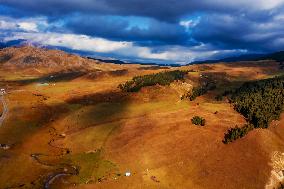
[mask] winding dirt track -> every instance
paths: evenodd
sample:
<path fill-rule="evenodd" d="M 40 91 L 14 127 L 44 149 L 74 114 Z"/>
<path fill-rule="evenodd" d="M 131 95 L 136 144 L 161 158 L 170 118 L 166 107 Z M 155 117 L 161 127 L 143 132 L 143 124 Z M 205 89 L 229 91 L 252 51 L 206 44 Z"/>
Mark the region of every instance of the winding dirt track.
<path fill-rule="evenodd" d="M 75 166 L 70 164 L 60 164 L 62 168 L 62 170 L 57 171 L 57 172 L 50 175 L 48 177 L 45 181 L 44 184 L 44 189 L 49 189 L 51 184 L 56 180 L 61 177 L 68 176 L 77 175 L 79 174 L 79 170 L 78 167 Z M 54 137 L 48 142 L 48 145 L 54 148 L 60 149 L 62 151 L 60 154 L 56 155 L 47 155 L 39 153 L 37 153 L 31 154 L 31 157 L 38 163 L 44 166 L 56 167 L 56 164 L 52 164 L 48 163 L 45 162 L 40 159 L 41 156 L 57 156 L 59 157 L 65 154 L 64 152 L 70 151 L 69 150 L 69 149 L 56 146 L 52 144 L 52 143 L 58 139 L 62 138 L 63 137 L 58 137 L 58 134 L 56 133 L 56 129 L 52 127 L 53 128 L 51 128 L 54 133 Z"/>
<path fill-rule="evenodd" d="M 2 102 L 3 110 L 2 114 L 0 118 L 0 126 L 2 126 L 3 122 L 5 119 L 7 115 L 8 111 L 8 106 L 5 100 L 4 95 L 5 94 L 0 94 L 0 101 Z"/>
<path fill-rule="evenodd" d="M 58 171 L 57 172 L 50 175 L 48 177 L 45 181 L 44 184 L 44 189 L 49 189 L 51 184 L 57 179 L 61 177 L 67 176 L 78 175 L 79 173 L 79 169 L 75 166 L 67 164 L 62 164 L 62 170 Z M 57 165 L 46 163 L 40 160 L 40 156 L 48 156 L 50 155 L 46 155 L 38 153 L 36 154 L 31 154 L 31 157 L 37 162 L 42 165 L 47 166 L 54 167 Z"/>

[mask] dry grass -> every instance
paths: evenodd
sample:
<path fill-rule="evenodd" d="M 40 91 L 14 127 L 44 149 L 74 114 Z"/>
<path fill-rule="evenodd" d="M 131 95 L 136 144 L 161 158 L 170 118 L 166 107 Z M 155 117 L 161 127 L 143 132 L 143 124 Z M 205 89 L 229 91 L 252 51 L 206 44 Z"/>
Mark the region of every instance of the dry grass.
<path fill-rule="evenodd" d="M 193 69 L 199 72 L 189 72 L 187 81 L 196 86 L 200 79 L 200 74 L 222 75 L 222 78 L 216 78 L 219 82 L 219 88 L 203 96 L 199 97 L 193 102 L 181 101 L 179 92 L 175 87 L 167 86 L 163 87 L 157 86 L 143 88 L 140 92 L 121 95 L 116 86 L 136 75 L 158 72 L 157 68 L 149 69 L 139 69 L 139 65 L 128 65 L 96 64 L 94 69 L 99 69 L 108 73 L 99 78 L 94 78 L 84 75 L 68 81 L 58 81 L 55 85 L 39 86 L 34 82 L 19 85 L 18 80 L 36 79 L 53 72 L 45 68 L 36 72 L 24 70 L 13 73 L 0 69 L 2 83 L 8 86 L 9 92 L 8 96 L 10 112 L 5 124 L 0 130 L 0 142 L 15 145 L 9 150 L 5 151 L 0 148 L 0 188 L 25 184 L 25 187 L 41 187 L 45 177 L 54 171 L 54 168 L 44 166 L 36 162 L 29 155 L 33 153 L 48 154 L 46 161 L 50 160 L 58 163 L 65 160 L 82 167 L 82 172 L 78 176 L 66 177 L 67 184 L 58 180 L 52 187 L 57 188 L 68 188 L 74 182 L 78 183 L 77 188 L 130 188 L 193 188 L 197 189 L 224 188 L 228 189 L 251 188 L 263 188 L 269 179 L 271 170 L 270 155 L 273 151 L 283 151 L 284 121 L 274 122 L 272 127 L 267 130 L 254 130 L 245 137 L 228 145 L 221 143 L 224 133 L 228 128 L 244 124 L 245 120 L 241 115 L 234 111 L 232 106 L 225 101 L 218 102 L 214 100 L 215 95 L 226 88 L 226 81 L 234 85 L 240 82 L 268 77 L 279 73 L 276 62 L 259 62 L 254 64 L 249 63 L 198 65 L 184 67 L 180 69 Z M 206 126 L 201 128 L 192 126 L 190 119 L 196 115 L 206 118 Z M 98 150 L 102 149 L 100 157 L 90 157 L 84 154 Z M 68 155 L 61 154 L 67 147 L 72 152 Z M 129 177 L 122 176 L 128 169 L 133 174 Z M 115 70 L 128 70 L 121 74 L 116 74 Z M 48 143 L 54 139 L 52 146 Z M 95 166 L 91 169 L 85 168 Z M 102 178 L 98 183 L 98 178 Z"/>

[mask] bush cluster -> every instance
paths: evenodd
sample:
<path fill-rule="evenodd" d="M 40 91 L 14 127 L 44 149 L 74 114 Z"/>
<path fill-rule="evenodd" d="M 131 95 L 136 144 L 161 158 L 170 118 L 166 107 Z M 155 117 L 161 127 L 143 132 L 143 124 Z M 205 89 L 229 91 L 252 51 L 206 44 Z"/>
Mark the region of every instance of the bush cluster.
<path fill-rule="evenodd" d="M 125 83 L 118 86 L 122 91 L 127 92 L 137 92 L 143 87 L 148 86 L 152 86 L 157 84 L 162 85 L 168 85 L 174 81 L 177 80 L 183 80 L 185 75 L 189 72 L 188 71 L 184 71 L 176 70 L 174 71 L 167 71 L 154 74 L 145 75 L 141 76 L 137 76 L 133 78 Z"/>
<path fill-rule="evenodd" d="M 201 117 L 197 116 L 194 116 L 191 120 L 192 123 L 196 125 L 205 126 L 205 119 Z"/>
<path fill-rule="evenodd" d="M 239 138 L 241 138 L 245 136 L 248 132 L 254 129 L 254 126 L 250 124 L 247 124 L 242 127 L 238 127 L 232 128 L 227 131 L 224 136 L 223 143 L 227 144 L 234 141 L 235 140 Z"/>

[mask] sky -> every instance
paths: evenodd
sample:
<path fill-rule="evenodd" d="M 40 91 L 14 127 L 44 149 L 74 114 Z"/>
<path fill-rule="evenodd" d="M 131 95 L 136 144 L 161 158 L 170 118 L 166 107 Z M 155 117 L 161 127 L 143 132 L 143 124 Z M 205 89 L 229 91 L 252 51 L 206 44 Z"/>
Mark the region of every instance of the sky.
<path fill-rule="evenodd" d="M 0 42 L 19 41 L 40 46 L 66 49 L 90 55 L 96 57 L 108 57 L 133 62 L 165 63 L 186 64 L 194 61 L 210 59 L 215 59 L 246 54 L 267 53 L 284 50 L 284 0 L 191 0 L 0 0 Z"/>

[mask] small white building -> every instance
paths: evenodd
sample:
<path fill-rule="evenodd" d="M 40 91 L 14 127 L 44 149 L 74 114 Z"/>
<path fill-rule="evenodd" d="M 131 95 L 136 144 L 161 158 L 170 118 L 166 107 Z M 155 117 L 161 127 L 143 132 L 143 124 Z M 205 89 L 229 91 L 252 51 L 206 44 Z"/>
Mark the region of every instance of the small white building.
<path fill-rule="evenodd" d="M 127 177 L 131 176 L 131 172 L 129 171 L 128 170 L 125 174 L 126 178 Z"/>

